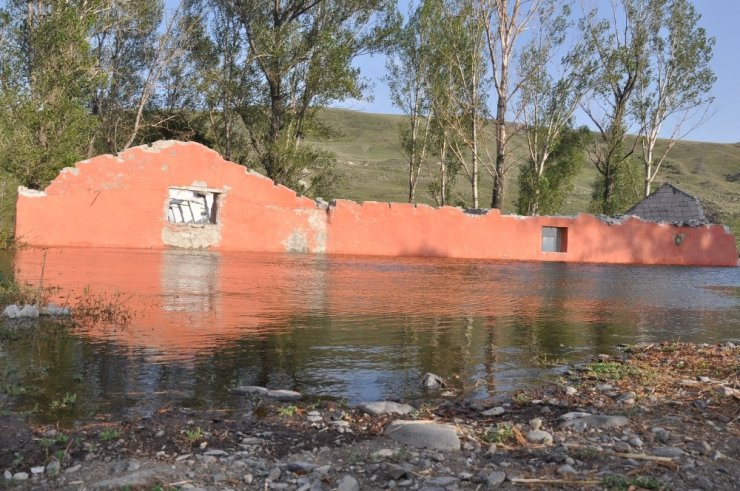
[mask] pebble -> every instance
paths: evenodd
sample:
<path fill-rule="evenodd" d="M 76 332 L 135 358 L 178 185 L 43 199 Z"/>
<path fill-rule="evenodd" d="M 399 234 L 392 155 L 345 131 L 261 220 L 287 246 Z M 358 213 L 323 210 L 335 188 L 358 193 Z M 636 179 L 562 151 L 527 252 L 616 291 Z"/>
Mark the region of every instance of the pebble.
<path fill-rule="evenodd" d="M 575 388 L 571 386 L 567 386 L 565 389 L 565 394 L 569 396 L 574 396 L 579 392 Z"/>
<path fill-rule="evenodd" d="M 486 477 L 486 481 L 489 487 L 497 487 L 501 485 L 506 479 L 506 473 L 499 471 L 493 471 Z"/>
<path fill-rule="evenodd" d="M 498 416 L 502 415 L 506 412 L 504 408 L 499 406 L 498 407 L 494 407 L 487 410 L 481 412 L 482 415 L 487 416 Z"/>
<path fill-rule="evenodd" d="M 641 448 L 643 445 L 643 441 L 638 437 L 632 437 L 634 438 L 630 438 L 628 442 L 632 446 L 637 448 Z"/>
<path fill-rule="evenodd" d="M 530 429 L 534 431 L 539 430 L 542 426 L 543 421 L 539 418 L 535 418 L 529 421 Z"/>
<path fill-rule="evenodd" d="M 206 456 L 225 456 L 229 455 L 228 453 L 223 450 L 217 449 L 214 449 L 204 452 L 205 457 Z"/>
<path fill-rule="evenodd" d="M 3 476 L 5 480 L 10 480 L 13 478 L 13 474 L 10 471 L 6 470 L 5 470 Z"/>
<path fill-rule="evenodd" d="M 610 384 L 604 383 L 600 384 L 595 385 L 596 390 L 597 390 L 601 392 L 605 392 L 610 391 L 614 389 L 614 386 Z"/>
<path fill-rule="evenodd" d="M 423 447 L 435 450 L 449 451 L 454 450 L 460 450 L 460 441 L 454 426 L 445 424 L 440 424 L 428 421 L 414 421 L 396 420 L 389 424 L 385 430 L 385 435 L 400 443 L 402 443 L 416 447 Z"/>
<path fill-rule="evenodd" d="M 677 458 L 685 455 L 685 452 L 681 449 L 677 447 L 673 447 L 667 446 L 669 447 L 659 447 L 654 449 L 653 452 L 654 455 L 662 457 Z"/>
<path fill-rule="evenodd" d="M 632 448 L 629 443 L 622 441 L 618 441 L 614 443 L 613 447 L 614 451 L 621 453 L 632 453 Z"/>
<path fill-rule="evenodd" d="M 14 474 L 13 473 L 12 479 L 16 481 L 24 481 L 28 479 L 29 478 L 29 474 L 25 472 L 18 472 Z"/>
<path fill-rule="evenodd" d="M 349 475 L 345 475 L 339 482 L 337 486 L 337 491 L 359 491 L 360 487 L 358 481 L 353 477 Z"/>
<path fill-rule="evenodd" d="M 565 465 L 561 465 L 557 470 L 557 473 L 561 475 L 574 474 L 578 473 L 577 472 L 572 466 L 568 464 L 563 464 Z"/>
<path fill-rule="evenodd" d="M 527 433 L 526 437 L 527 441 L 538 444 L 552 445 L 553 441 L 552 435 L 548 432 L 540 430 L 532 430 Z"/>
<path fill-rule="evenodd" d="M 390 458 L 394 456 L 395 452 L 391 449 L 389 449 L 385 448 L 372 453 L 370 457 L 377 459 Z"/>
<path fill-rule="evenodd" d="M 44 473 L 45 468 L 42 464 L 42 466 L 35 466 L 31 468 L 31 474 L 34 475 L 40 475 Z"/>
<path fill-rule="evenodd" d="M 376 401 L 374 402 L 365 402 L 358 405 L 360 409 L 372 415 L 391 414 L 397 414 L 406 415 L 416 410 L 414 407 L 407 404 L 402 404 L 390 401 Z"/>
<path fill-rule="evenodd" d="M 76 464 L 66 469 L 65 472 L 67 474 L 71 474 L 77 472 L 79 469 L 80 471 L 81 466 L 80 464 Z"/>
<path fill-rule="evenodd" d="M 269 390 L 266 394 L 267 397 L 275 399 L 281 401 L 294 401 L 302 399 L 302 394 L 298 392 L 289 390 L 282 390 Z"/>

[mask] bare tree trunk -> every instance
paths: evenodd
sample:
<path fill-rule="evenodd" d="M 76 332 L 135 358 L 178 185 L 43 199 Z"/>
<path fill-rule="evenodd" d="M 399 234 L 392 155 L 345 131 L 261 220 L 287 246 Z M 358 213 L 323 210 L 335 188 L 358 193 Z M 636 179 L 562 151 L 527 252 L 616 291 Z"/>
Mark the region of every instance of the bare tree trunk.
<path fill-rule="evenodd" d="M 496 160 L 494 182 L 491 206 L 492 208 L 501 209 L 503 205 L 504 197 L 504 178 L 506 167 L 506 146 L 507 132 L 505 119 L 506 107 L 506 95 L 499 94 L 497 106 L 496 123 L 497 127 L 496 134 Z"/>

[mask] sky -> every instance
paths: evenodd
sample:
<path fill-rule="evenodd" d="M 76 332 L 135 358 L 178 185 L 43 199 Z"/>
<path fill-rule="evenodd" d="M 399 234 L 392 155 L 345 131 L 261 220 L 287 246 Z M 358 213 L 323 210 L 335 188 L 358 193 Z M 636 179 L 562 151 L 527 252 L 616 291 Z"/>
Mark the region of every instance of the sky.
<path fill-rule="evenodd" d="M 709 119 L 683 139 L 690 140 L 723 143 L 740 143 L 740 28 L 737 21 L 740 17 L 740 0 L 694 0 L 694 4 L 702 17 L 700 24 L 705 28 L 708 34 L 716 39 L 712 67 L 717 77 L 712 93 L 714 99 Z M 382 82 L 385 75 L 385 56 L 366 57 L 356 60 L 356 64 L 372 86 L 366 93 L 373 100 L 347 101 L 336 106 L 365 112 L 378 113 L 399 113 L 391 104 L 386 84 Z M 576 124 L 588 124 L 584 115 L 577 116 Z"/>

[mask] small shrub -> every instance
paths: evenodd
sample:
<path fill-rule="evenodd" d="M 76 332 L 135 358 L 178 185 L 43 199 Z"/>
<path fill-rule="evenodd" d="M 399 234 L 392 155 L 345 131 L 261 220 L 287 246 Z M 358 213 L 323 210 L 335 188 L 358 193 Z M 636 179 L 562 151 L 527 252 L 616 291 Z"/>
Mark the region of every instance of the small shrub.
<path fill-rule="evenodd" d="M 294 405 L 287 405 L 289 406 L 284 406 L 278 409 L 278 415 L 283 416 L 287 417 L 295 415 L 298 411 L 298 407 Z"/>
<path fill-rule="evenodd" d="M 110 441 L 115 439 L 119 437 L 121 432 L 117 429 L 107 429 L 102 431 L 101 431 L 99 436 L 102 441 Z"/>

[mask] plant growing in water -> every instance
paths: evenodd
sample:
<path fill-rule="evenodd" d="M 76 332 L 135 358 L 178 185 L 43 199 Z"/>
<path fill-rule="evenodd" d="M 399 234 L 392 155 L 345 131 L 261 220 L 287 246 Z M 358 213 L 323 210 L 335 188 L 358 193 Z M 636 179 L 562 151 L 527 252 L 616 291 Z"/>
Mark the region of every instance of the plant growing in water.
<path fill-rule="evenodd" d="M 77 393 L 65 393 L 61 400 L 55 399 L 51 401 L 49 406 L 52 411 L 68 409 L 75 405 L 77 398 Z"/>

